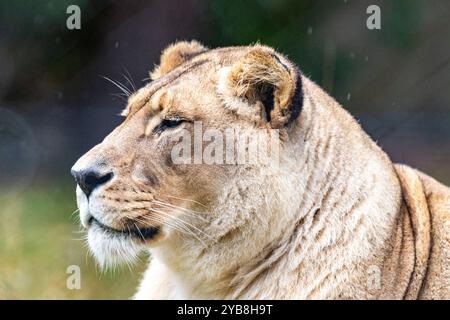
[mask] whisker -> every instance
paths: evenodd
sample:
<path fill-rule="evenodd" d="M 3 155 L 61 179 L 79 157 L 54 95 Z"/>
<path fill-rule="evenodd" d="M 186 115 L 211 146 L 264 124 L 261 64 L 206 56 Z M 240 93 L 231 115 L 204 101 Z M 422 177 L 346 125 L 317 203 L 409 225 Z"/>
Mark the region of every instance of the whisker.
<path fill-rule="evenodd" d="M 150 222 L 159 222 L 159 223 L 167 225 L 168 224 L 172 224 L 170 225 L 179 229 L 177 230 L 184 231 L 191 231 L 184 225 L 183 225 L 176 221 L 170 221 L 157 216 L 147 217 L 142 216 L 137 218 L 141 220 L 140 221 L 145 223 Z"/>
<path fill-rule="evenodd" d="M 178 226 L 178 231 L 182 232 L 184 234 L 192 236 L 203 245 L 204 248 L 207 248 L 207 246 L 205 242 L 192 230 L 188 227 L 177 221 L 173 221 L 169 222 L 167 220 L 163 222 L 165 223 L 163 224 L 170 224 Z M 181 227 L 181 231 L 180 229 Z"/>
<path fill-rule="evenodd" d="M 122 94 L 120 93 L 116 93 L 118 94 L 111 94 L 111 95 L 116 97 L 120 99 L 125 102 L 127 102 L 127 99 L 123 97 L 127 96 L 126 95 L 122 93 Z"/>
<path fill-rule="evenodd" d="M 168 227 L 172 229 L 176 230 L 184 234 L 190 235 L 193 233 L 189 230 L 181 228 L 181 226 L 174 224 L 171 222 L 158 217 L 152 217 L 151 220 L 149 216 L 149 218 L 143 217 L 139 217 L 135 219 L 140 222 L 147 223 L 150 219 L 152 223 L 153 222 L 157 222 L 163 224 Z"/>
<path fill-rule="evenodd" d="M 181 223 L 194 229 L 208 238 L 209 240 L 214 241 L 215 241 L 212 237 L 201 230 L 185 221 L 180 218 L 163 211 L 157 210 L 152 209 L 152 211 L 165 215 L 173 219 L 175 219 Z"/>
<path fill-rule="evenodd" d="M 211 241 L 216 242 L 217 241 L 203 231 L 193 225 L 178 217 L 170 214 L 166 212 L 152 208 L 139 208 L 140 210 L 144 210 L 150 213 L 155 212 L 153 213 L 158 213 L 173 219 L 173 223 L 179 227 L 182 228 L 191 235 L 193 236 L 206 247 L 207 247 L 205 243 L 198 236 L 198 235 L 193 232 L 194 230 L 206 237 L 207 239 Z M 129 218 L 136 219 L 136 217 L 132 217 L 130 214 Z M 166 221 L 161 222 L 167 224 L 167 219 Z M 156 217 L 152 217 L 154 221 Z M 149 217 L 147 220 L 151 221 Z"/>
<path fill-rule="evenodd" d="M 164 219 L 160 217 L 156 216 L 148 217 L 141 216 L 139 220 L 145 223 L 149 221 L 154 222 L 155 221 L 168 226 L 185 234 L 191 235 L 195 237 L 205 245 L 204 242 L 199 239 L 198 238 L 195 234 L 183 221 L 171 220 Z M 164 214 L 164 212 L 155 212 L 157 213 Z M 155 210 L 149 211 L 151 210 L 145 210 L 149 212 L 151 212 Z M 170 218 L 176 218 L 174 217 L 169 215 Z"/>
<path fill-rule="evenodd" d="M 79 215 L 77 215 L 75 214 L 79 212 L 79 209 L 77 209 L 71 213 L 69 217 L 69 219 L 73 219 L 71 220 L 78 222 L 80 221 Z"/>
<path fill-rule="evenodd" d="M 128 82 L 131 86 L 134 92 L 137 91 L 136 87 L 131 75 L 126 67 L 125 69 L 124 67 L 125 72 L 127 73 L 128 77 L 125 75 L 123 75 L 124 77 Z"/>
<path fill-rule="evenodd" d="M 140 230 L 140 229 L 136 224 L 134 221 L 133 224 L 138 231 L 142 239 L 145 240 L 145 238 Z"/>
<path fill-rule="evenodd" d="M 204 214 L 203 213 L 185 208 L 174 205 L 168 203 L 164 203 L 157 200 L 152 201 L 159 206 L 174 209 L 180 211 L 194 218 L 197 218 L 205 222 L 210 221 L 205 218 L 201 217 L 200 214 Z"/>
<path fill-rule="evenodd" d="M 72 238 L 69 240 L 76 241 L 86 241 L 86 238 Z"/>
<path fill-rule="evenodd" d="M 105 76 L 100 76 L 111 83 L 121 90 L 128 98 L 132 93 L 126 86 Z"/>
<path fill-rule="evenodd" d="M 169 195 L 165 195 L 165 196 L 180 200 L 185 201 L 187 201 L 195 203 L 200 205 L 206 208 L 207 208 L 207 206 L 197 201 L 190 199 L 185 198 L 181 198 Z"/>
<path fill-rule="evenodd" d="M 154 199 L 152 202 L 156 203 L 173 207 L 188 211 L 194 213 L 201 214 L 205 214 L 202 212 L 186 208 L 169 203 Z"/>

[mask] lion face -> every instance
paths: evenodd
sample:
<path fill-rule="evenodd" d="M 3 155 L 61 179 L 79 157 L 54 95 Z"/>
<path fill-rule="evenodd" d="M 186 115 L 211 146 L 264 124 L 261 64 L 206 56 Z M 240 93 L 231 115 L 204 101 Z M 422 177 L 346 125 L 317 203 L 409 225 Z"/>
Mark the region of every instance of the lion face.
<path fill-rule="evenodd" d="M 87 229 L 89 245 L 100 264 L 113 263 L 123 260 L 132 260 L 143 249 L 149 246 L 155 246 L 171 237 L 178 236 L 201 238 L 204 232 L 227 214 L 222 196 L 227 187 L 242 179 L 257 181 L 262 185 L 261 172 L 271 162 L 266 153 L 263 157 L 267 162 L 236 162 L 237 156 L 227 157 L 230 146 L 242 145 L 239 138 L 250 132 L 247 136 L 254 136 L 254 130 L 258 130 L 258 138 L 254 144 L 259 145 L 272 139 L 274 130 L 285 130 L 295 113 L 289 109 L 291 100 L 295 97 L 296 72 L 290 63 L 271 49 L 262 46 L 208 50 L 195 42 L 188 43 L 182 42 L 170 47 L 163 53 L 160 66 L 152 73 L 153 80 L 131 96 L 123 113 L 125 120 L 99 144 L 80 158 L 72 168 L 72 172 L 77 182 L 77 199 L 82 225 Z M 210 231 L 204 241 L 210 240 L 214 235 Z"/>

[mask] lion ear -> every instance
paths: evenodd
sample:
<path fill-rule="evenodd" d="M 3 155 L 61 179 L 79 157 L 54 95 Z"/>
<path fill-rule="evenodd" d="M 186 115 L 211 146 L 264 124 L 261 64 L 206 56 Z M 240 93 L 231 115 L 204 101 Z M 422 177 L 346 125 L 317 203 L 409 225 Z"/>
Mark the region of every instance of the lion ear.
<path fill-rule="evenodd" d="M 261 46 L 257 45 L 223 74 L 220 80 L 219 85 L 221 93 L 247 100 L 251 105 L 260 102 L 264 107 L 265 116 L 272 128 L 280 128 L 287 125 L 297 118 L 301 110 L 303 101 L 301 77 L 299 72 L 293 63 L 269 47 Z"/>
<path fill-rule="evenodd" d="M 154 70 L 150 72 L 150 76 L 153 81 L 168 73 L 181 64 L 186 61 L 203 52 L 207 51 L 208 49 L 198 42 L 194 40 L 189 42 L 187 41 L 182 41 L 174 43 L 170 45 L 165 49 L 163 51 L 160 58 L 160 62 L 159 66 L 156 66 Z"/>

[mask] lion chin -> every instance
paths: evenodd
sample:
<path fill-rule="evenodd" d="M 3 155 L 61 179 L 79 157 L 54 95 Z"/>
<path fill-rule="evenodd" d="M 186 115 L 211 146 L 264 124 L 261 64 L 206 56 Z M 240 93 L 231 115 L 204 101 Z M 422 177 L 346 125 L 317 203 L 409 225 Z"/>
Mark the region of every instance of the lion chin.
<path fill-rule="evenodd" d="M 143 249 L 142 245 L 135 242 L 129 237 L 121 235 L 115 235 L 96 226 L 94 226 L 89 229 L 87 238 L 90 250 L 90 251 L 95 258 L 98 264 L 102 270 L 124 264 L 134 264 Z"/>
<path fill-rule="evenodd" d="M 160 228 L 155 227 L 144 229 L 127 229 L 127 231 L 119 231 L 103 225 L 92 217 L 91 224 L 87 232 L 87 238 L 89 247 L 92 254 L 95 258 L 99 266 L 103 269 L 110 267 L 114 267 L 122 264 L 131 265 L 135 263 L 138 258 L 140 253 L 145 250 L 160 233 Z"/>

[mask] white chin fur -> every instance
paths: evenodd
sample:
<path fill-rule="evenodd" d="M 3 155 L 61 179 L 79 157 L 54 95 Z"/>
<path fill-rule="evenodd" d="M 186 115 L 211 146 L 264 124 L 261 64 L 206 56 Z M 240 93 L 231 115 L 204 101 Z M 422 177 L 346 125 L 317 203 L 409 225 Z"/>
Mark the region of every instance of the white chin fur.
<path fill-rule="evenodd" d="M 88 234 L 88 242 L 90 250 L 101 269 L 105 269 L 109 267 L 114 267 L 125 263 L 129 265 L 134 263 L 143 249 L 143 245 L 138 243 L 130 237 L 112 234 L 93 224 L 89 229 Z"/>

